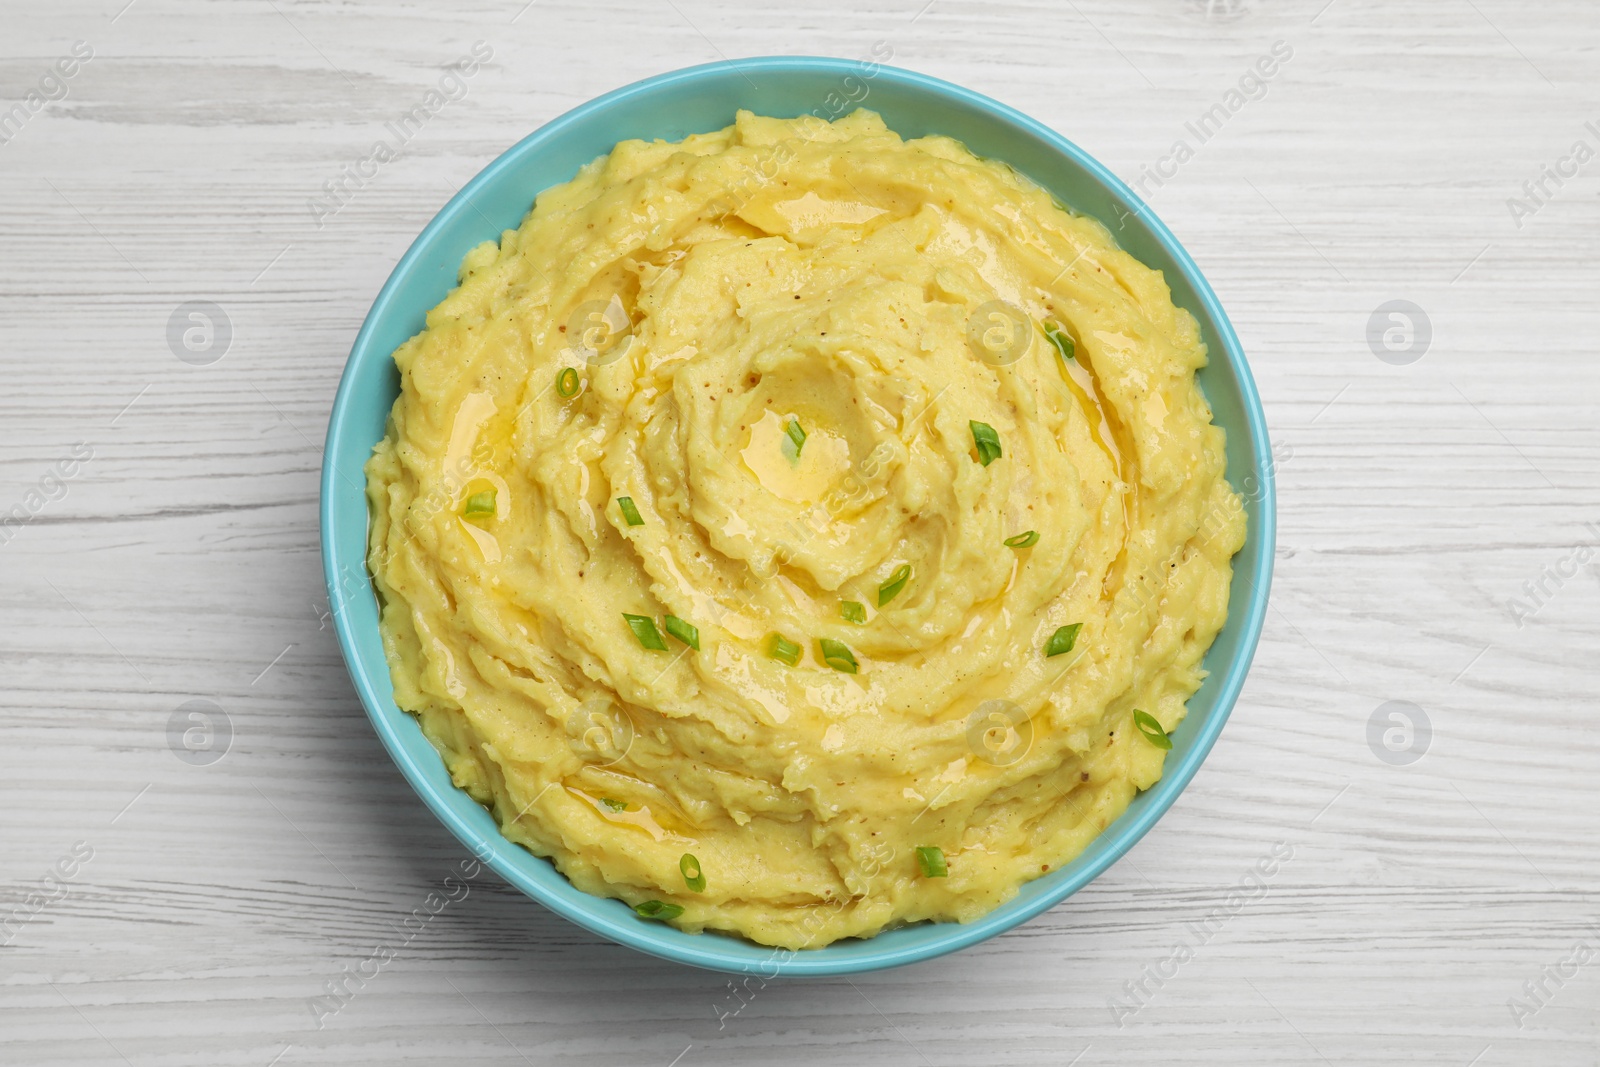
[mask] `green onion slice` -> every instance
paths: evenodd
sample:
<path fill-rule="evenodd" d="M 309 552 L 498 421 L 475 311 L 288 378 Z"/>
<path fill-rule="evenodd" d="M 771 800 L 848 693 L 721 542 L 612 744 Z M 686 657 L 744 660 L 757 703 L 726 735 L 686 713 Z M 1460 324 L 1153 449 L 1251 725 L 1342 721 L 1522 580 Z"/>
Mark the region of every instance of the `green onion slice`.
<path fill-rule="evenodd" d="M 623 613 L 623 617 L 634 634 L 644 648 L 651 650 L 665 651 L 667 647 L 656 626 L 654 621 L 650 616 L 636 615 Z"/>
<path fill-rule="evenodd" d="M 626 810 L 628 804 L 624 801 L 609 797 L 603 797 L 600 802 L 612 812 L 620 812 Z"/>
<path fill-rule="evenodd" d="M 692 854 L 685 853 L 681 858 L 679 866 L 685 882 L 689 889 L 695 892 L 703 892 L 706 887 L 706 881 L 699 860 Z"/>
<path fill-rule="evenodd" d="M 1169 750 L 1173 747 L 1171 739 L 1155 717 L 1143 710 L 1135 709 L 1133 715 L 1135 725 L 1142 734 L 1154 745 L 1159 749 Z"/>
<path fill-rule="evenodd" d="M 699 635 L 696 627 L 684 620 L 672 615 L 665 615 L 664 620 L 664 626 L 668 634 L 696 651 L 700 651 Z"/>
<path fill-rule="evenodd" d="M 1032 547 L 1039 539 L 1039 534 L 1035 529 L 1007 538 L 1003 542 L 1007 547 L 1018 548 Z"/>
<path fill-rule="evenodd" d="M 821 657 L 827 665 L 838 671 L 851 674 L 858 673 L 858 664 L 851 650 L 844 643 L 823 637 L 819 642 Z"/>
<path fill-rule="evenodd" d="M 569 367 L 559 371 L 556 381 L 556 388 L 559 396 L 563 398 L 570 398 L 574 396 L 580 391 L 581 383 L 576 369 Z"/>
<path fill-rule="evenodd" d="M 468 518 L 485 517 L 493 518 L 496 514 L 496 502 L 497 490 L 491 489 L 486 491 L 473 494 L 466 499 L 463 515 Z"/>
<path fill-rule="evenodd" d="M 878 593 L 878 606 L 882 607 L 892 600 L 903 590 L 911 575 L 911 568 L 909 564 L 903 564 L 895 570 L 885 582 L 880 585 Z"/>
<path fill-rule="evenodd" d="M 851 601 L 842 601 L 840 605 L 840 614 L 842 618 L 853 623 L 863 624 L 867 621 L 866 610 L 862 603 Z"/>
<path fill-rule="evenodd" d="M 1059 324 L 1053 323 L 1046 323 L 1043 328 L 1046 335 L 1056 348 L 1064 360 L 1072 360 L 1075 356 L 1075 343 Z"/>
<path fill-rule="evenodd" d="M 981 464 L 986 466 L 1002 456 L 1002 448 L 997 434 L 993 427 L 985 423 L 974 421 L 968 421 Z"/>
<path fill-rule="evenodd" d="M 946 860 L 941 848 L 934 846 L 918 846 L 915 850 L 917 861 L 924 877 L 947 877 L 948 871 Z"/>
<path fill-rule="evenodd" d="M 784 431 L 788 440 L 793 445 L 793 454 L 792 459 L 797 462 L 800 457 L 801 450 L 808 436 L 796 418 L 791 417 L 784 427 Z"/>
<path fill-rule="evenodd" d="M 657 900 L 650 900 L 635 906 L 633 911 L 642 918 L 657 920 L 669 920 L 682 915 L 684 908 L 680 905 L 668 903 Z"/>
<path fill-rule="evenodd" d="M 1046 657 L 1052 657 L 1072 651 L 1075 645 L 1076 638 L 1083 624 L 1079 622 L 1061 627 L 1056 630 L 1047 643 L 1045 650 Z"/>
<path fill-rule="evenodd" d="M 796 666 L 800 660 L 801 649 L 799 645 L 789 641 L 780 634 L 775 632 L 768 636 L 767 643 L 767 655 L 790 666 Z"/>
<path fill-rule="evenodd" d="M 644 525 L 644 521 L 631 497 L 627 496 L 622 496 L 617 498 L 619 509 L 629 527 L 635 527 Z"/>

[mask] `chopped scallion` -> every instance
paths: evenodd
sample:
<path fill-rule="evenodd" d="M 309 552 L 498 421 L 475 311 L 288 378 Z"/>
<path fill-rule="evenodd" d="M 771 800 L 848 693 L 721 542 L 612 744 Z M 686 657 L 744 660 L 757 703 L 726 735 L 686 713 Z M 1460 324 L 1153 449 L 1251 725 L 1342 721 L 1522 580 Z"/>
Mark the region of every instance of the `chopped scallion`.
<path fill-rule="evenodd" d="M 668 634 L 696 651 L 700 651 L 699 635 L 696 627 L 684 620 L 672 615 L 665 615 L 664 620 L 664 626 Z"/>
<path fill-rule="evenodd" d="M 911 568 L 909 564 L 901 564 L 890 576 L 887 580 L 880 585 L 878 593 L 878 606 L 882 607 L 892 600 L 903 590 L 911 575 Z"/>
<path fill-rule="evenodd" d="M 853 623 L 863 624 L 867 621 L 866 610 L 862 603 L 851 601 L 842 601 L 840 605 L 840 614 L 842 618 Z"/>
<path fill-rule="evenodd" d="M 627 496 L 622 496 L 617 498 L 618 507 L 627 524 L 631 527 L 644 526 L 644 521 L 631 497 Z"/>
<path fill-rule="evenodd" d="M 574 368 L 568 367 L 559 372 L 556 381 L 557 394 L 564 399 L 573 397 L 580 391 L 581 385 L 578 373 Z"/>
<path fill-rule="evenodd" d="M 1046 323 L 1043 328 L 1046 335 L 1064 359 L 1071 360 L 1075 358 L 1075 343 L 1072 338 L 1058 323 Z"/>
<path fill-rule="evenodd" d="M 1154 716 L 1142 710 L 1135 709 L 1133 715 L 1135 726 L 1152 744 L 1161 749 L 1169 750 L 1173 747 L 1171 739 L 1159 722 Z"/>
<path fill-rule="evenodd" d="M 1053 634 L 1047 643 L 1045 650 L 1045 654 L 1047 658 L 1071 652 L 1075 645 L 1076 638 L 1083 624 L 1078 622 L 1060 627 Z"/>
<path fill-rule="evenodd" d="M 843 643 L 836 640 L 821 638 L 819 644 L 821 657 L 826 664 L 834 669 L 845 673 L 854 674 L 858 672 L 858 664 L 851 650 Z"/>
<path fill-rule="evenodd" d="M 472 494 L 467 498 L 463 513 L 466 518 L 492 517 L 496 516 L 496 504 L 497 490 L 491 489 L 486 491 Z"/>
<path fill-rule="evenodd" d="M 789 641 L 780 634 L 772 632 L 767 639 L 767 655 L 792 667 L 798 664 L 801 653 L 801 646 Z"/>
<path fill-rule="evenodd" d="M 1024 533 L 1007 538 L 1003 542 L 1005 546 L 1019 549 L 1033 546 L 1039 539 L 1037 530 L 1031 530 Z"/>
<path fill-rule="evenodd" d="M 606 808 L 613 812 L 619 812 L 624 811 L 628 808 L 626 802 L 618 799 L 607 797 L 603 797 L 600 801 Z"/>
<path fill-rule="evenodd" d="M 633 907 L 633 911 L 642 918 L 657 920 L 669 920 L 682 915 L 684 908 L 680 905 L 668 903 L 657 900 L 650 900 Z"/>
<path fill-rule="evenodd" d="M 634 634 L 644 648 L 651 650 L 665 651 L 667 646 L 656 627 L 654 620 L 650 616 L 636 615 L 623 613 L 623 617 Z"/>
<path fill-rule="evenodd" d="M 946 860 L 941 848 L 934 846 L 920 846 L 915 849 L 917 861 L 923 876 L 931 878 L 948 876 L 948 870 Z"/>
<path fill-rule="evenodd" d="M 784 427 L 784 432 L 788 441 L 792 446 L 793 450 L 792 461 L 798 462 L 802 448 L 807 438 L 807 434 L 801 426 L 798 419 L 791 417 Z"/>
<path fill-rule="evenodd" d="M 706 881 L 699 860 L 692 854 L 685 853 L 680 860 L 680 871 L 688 888 L 695 892 L 703 892 L 706 887 Z"/>
<path fill-rule="evenodd" d="M 968 421 L 978 454 L 980 463 L 986 467 L 995 460 L 1002 457 L 1002 448 L 997 434 L 993 427 L 985 423 L 974 421 Z"/>

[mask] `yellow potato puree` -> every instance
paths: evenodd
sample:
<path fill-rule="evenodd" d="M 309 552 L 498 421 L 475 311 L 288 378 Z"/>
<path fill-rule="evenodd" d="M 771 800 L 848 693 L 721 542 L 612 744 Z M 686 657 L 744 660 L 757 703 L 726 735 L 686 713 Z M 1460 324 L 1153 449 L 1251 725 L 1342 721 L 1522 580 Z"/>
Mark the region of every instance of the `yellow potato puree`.
<path fill-rule="evenodd" d="M 1192 315 L 1174 307 L 1162 277 L 1117 248 L 1100 222 L 1071 215 L 1034 184 L 940 136 L 904 141 L 868 111 L 834 121 L 739 116 L 732 127 L 673 143 L 623 142 L 568 183 L 540 194 L 525 222 L 467 255 L 457 287 L 395 353 L 403 388 L 369 466 L 371 557 L 396 696 L 442 753 L 455 782 L 494 812 L 508 838 L 551 860 L 581 890 L 626 901 L 646 920 L 735 933 L 771 946 L 813 947 L 919 920 L 971 921 L 1074 858 L 1162 772 L 1165 742 L 1204 676 L 1200 660 L 1226 619 L 1232 556 L 1245 540 L 1242 504 L 1224 479 L 1223 437 L 1193 379 L 1207 356 Z"/>

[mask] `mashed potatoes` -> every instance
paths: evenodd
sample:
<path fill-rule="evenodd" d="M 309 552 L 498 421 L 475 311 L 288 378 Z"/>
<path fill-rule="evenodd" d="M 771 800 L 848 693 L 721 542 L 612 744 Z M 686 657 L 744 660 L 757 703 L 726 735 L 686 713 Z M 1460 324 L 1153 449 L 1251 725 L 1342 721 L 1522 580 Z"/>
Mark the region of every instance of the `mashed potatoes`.
<path fill-rule="evenodd" d="M 1243 508 L 1224 479 L 1223 437 L 1193 379 L 1207 357 L 1192 316 L 1174 307 L 1162 277 L 1118 249 L 1099 222 L 1071 215 L 1015 172 L 938 136 L 905 142 L 863 110 L 833 123 L 739 115 L 733 127 L 673 144 L 626 142 L 538 200 L 522 226 L 468 254 L 457 287 L 395 354 L 403 389 L 370 464 L 371 558 L 398 704 L 417 715 L 460 786 L 493 810 L 508 838 L 551 860 L 582 890 L 623 900 L 649 918 L 797 949 L 919 920 L 973 920 L 1073 858 L 1162 773 L 1163 745 L 1204 676 L 1199 662 L 1226 618 L 1232 558 L 1245 539 Z"/>

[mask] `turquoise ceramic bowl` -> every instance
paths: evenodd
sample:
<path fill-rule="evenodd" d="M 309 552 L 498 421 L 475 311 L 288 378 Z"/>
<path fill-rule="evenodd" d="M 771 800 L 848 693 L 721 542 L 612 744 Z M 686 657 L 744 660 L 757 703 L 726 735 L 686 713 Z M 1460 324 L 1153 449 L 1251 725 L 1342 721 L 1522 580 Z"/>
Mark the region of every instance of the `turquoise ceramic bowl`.
<path fill-rule="evenodd" d="M 1040 123 L 980 94 L 913 72 L 829 58 L 769 57 L 673 71 L 609 93 L 558 118 L 512 147 L 461 190 L 419 235 L 378 295 L 352 349 L 331 413 L 323 468 L 321 513 L 324 568 L 339 640 L 355 687 L 382 741 L 416 791 L 444 824 L 502 877 L 541 903 L 595 934 L 667 960 L 733 973 L 817 975 L 857 973 L 929 959 L 993 937 L 1057 904 L 1100 874 L 1144 835 L 1186 786 L 1215 742 L 1241 690 L 1263 623 L 1275 544 L 1273 471 L 1265 420 L 1239 341 L 1212 290 L 1176 239 L 1120 180 L 1075 145 Z M 1230 619 L 1204 661 L 1211 675 L 1190 702 L 1160 783 L 1143 794 L 1077 860 L 1023 887 L 1013 901 L 969 924 L 922 924 L 798 953 L 780 952 L 725 935 L 691 934 L 637 918 L 625 904 L 579 892 L 549 863 L 504 840 L 491 816 L 455 786 L 415 720 L 396 707 L 379 634 L 376 601 L 364 563 L 368 524 L 362 465 L 384 433 L 385 419 L 399 388 L 391 352 L 423 326 L 425 313 L 453 287 L 459 262 L 470 248 L 520 223 L 538 191 L 570 179 L 581 166 L 629 138 L 675 140 L 728 125 L 740 107 L 782 118 L 812 112 L 830 119 L 857 105 L 874 109 L 903 137 L 942 133 L 959 139 L 978 154 L 1008 162 L 1078 212 L 1103 220 L 1126 250 L 1166 275 L 1175 302 L 1197 317 L 1212 356 L 1199 379 L 1219 425 L 1227 431 L 1228 477 L 1247 500 L 1249 539 L 1235 563 Z"/>

